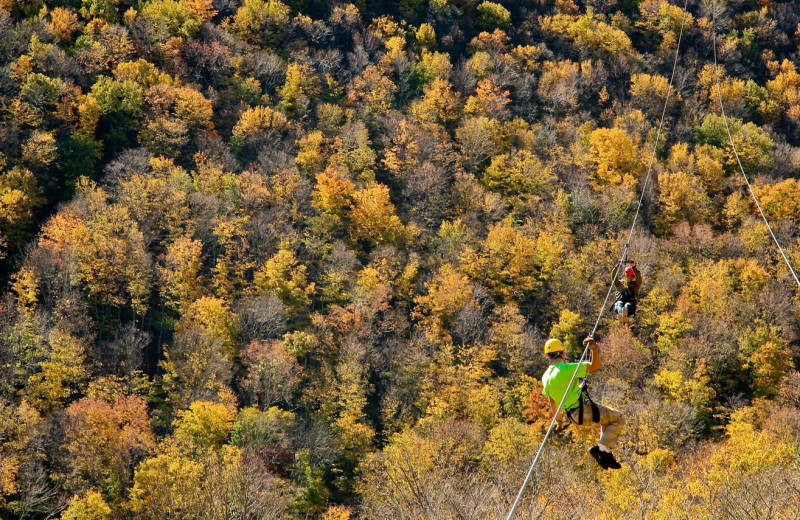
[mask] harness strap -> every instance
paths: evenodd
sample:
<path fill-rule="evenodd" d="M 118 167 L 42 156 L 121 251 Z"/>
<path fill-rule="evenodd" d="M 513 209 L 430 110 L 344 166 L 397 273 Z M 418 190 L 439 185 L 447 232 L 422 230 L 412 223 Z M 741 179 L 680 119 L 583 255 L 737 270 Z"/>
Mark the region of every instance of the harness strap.
<path fill-rule="evenodd" d="M 590 403 L 592 414 L 592 422 L 597 424 L 600 420 L 600 411 L 598 405 L 590 398 L 588 391 L 588 385 L 584 382 L 577 407 L 564 411 L 569 420 L 577 425 L 583 425 L 584 407 L 584 398 Z M 578 417 L 577 421 L 572 417 L 572 413 L 577 409 L 578 411 Z"/>
<path fill-rule="evenodd" d="M 597 404 L 590 400 L 591 407 L 592 411 L 592 422 L 597 423 L 600 421 L 600 412 L 599 408 Z"/>

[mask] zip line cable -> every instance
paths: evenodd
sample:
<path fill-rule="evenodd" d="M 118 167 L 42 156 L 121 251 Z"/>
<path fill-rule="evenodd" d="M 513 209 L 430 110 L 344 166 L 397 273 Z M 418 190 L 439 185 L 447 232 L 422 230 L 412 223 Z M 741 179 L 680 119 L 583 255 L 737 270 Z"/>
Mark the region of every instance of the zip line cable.
<path fill-rule="evenodd" d="M 800 281 L 777 238 L 769 222 L 764 213 L 747 176 L 743 168 L 736 146 L 733 141 L 728 122 L 724 109 L 718 72 L 716 42 L 716 0 L 712 0 L 712 30 L 713 52 L 715 76 L 719 103 L 729 141 L 731 145 L 738 165 L 753 200 L 760 214 L 766 225 L 768 230 L 782 257 L 798 286 L 800 287 Z"/>
<path fill-rule="evenodd" d="M 640 212 L 657 152 L 659 140 L 661 135 L 677 66 L 682 35 L 689 0 L 685 0 L 682 16 L 682 21 L 677 41 L 674 61 L 664 105 L 650 161 L 640 197 L 620 262 L 615 267 L 612 281 L 591 333 L 589 337 L 593 339 L 595 335 L 609 299 L 614 288 L 614 283 L 626 258 L 630 243 Z M 567 394 L 565 392 L 529 469 L 506 520 L 512 519 L 520 503 L 525 490 L 529 483 L 545 445 L 556 423 L 557 418 L 563 407 Z M 579 369 L 580 365 L 584 360 L 589 350 L 588 344 L 584 349 L 576 369 L 573 373 L 567 388 L 571 388 Z"/>

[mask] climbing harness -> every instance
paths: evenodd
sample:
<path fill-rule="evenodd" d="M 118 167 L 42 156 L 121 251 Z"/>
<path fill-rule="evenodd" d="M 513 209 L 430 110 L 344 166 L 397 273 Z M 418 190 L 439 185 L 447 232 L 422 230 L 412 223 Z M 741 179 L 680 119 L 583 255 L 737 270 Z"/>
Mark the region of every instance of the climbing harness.
<path fill-rule="evenodd" d="M 597 424 L 600 420 L 600 411 L 598 406 L 591 398 L 588 391 L 588 382 L 586 378 L 582 378 L 579 384 L 581 391 L 577 405 L 569 409 L 564 410 L 565 414 L 571 422 L 577 425 L 582 425 L 584 418 L 584 402 L 590 402 L 592 413 L 592 422 Z M 577 422 L 571 414 L 576 410 L 579 412 Z"/>
<path fill-rule="evenodd" d="M 681 25 L 676 46 L 674 62 L 659 126 L 650 162 L 630 230 L 620 262 L 614 270 L 614 276 L 610 285 L 591 334 L 589 337 L 593 339 L 614 287 L 613 280 L 615 280 L 623 263 L 627 258 L 630 243 L 645 195 L 657 151 L 676 70 L 688 4 L 688 0 L 685 0 Z M 512 519 L 521 500 L 524 492 L 529 483 L 544 447 L 557 421 L 558 415 L 563 406 L 568 392 L 565 392 L 552 419 L 550 424 L 509 513 L 506 520 Z M 567 388 L 571 388 L 579 371 L 577 366 Z M 584 348 L 579 363 L 583 363 L 589 350 L 588 345 Z"/>

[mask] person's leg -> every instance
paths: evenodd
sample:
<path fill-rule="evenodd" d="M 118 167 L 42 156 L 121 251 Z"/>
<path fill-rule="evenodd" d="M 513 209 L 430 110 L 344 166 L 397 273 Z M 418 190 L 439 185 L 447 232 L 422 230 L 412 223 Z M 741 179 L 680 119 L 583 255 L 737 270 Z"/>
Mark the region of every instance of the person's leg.
<path fill-rule="evenodd" d="M 625 422 L 625 419 L 619 411 L 602 405 L 596 405 L 599 412 L 599 423 L 601 427 L 601 434 L 599 444 L 589 449 L 590 454 L 603 469 L 620 469 L 621 465 L 613 456 L 612 451 L 617 442 L 617 437 Z M 584 411 L 585 417 L 592 417 L 591 403 L 586 401 Z M 590 424 L 587 419 L 584 424 Z"/>
<path fill-rule="evenodd" d="M 597 403 L 600 413 L 600 418 L 599 423 L 601 427 L 601 433 L 599 445 L 601 449 L 612 451 L 616 446 L 618 436 L 625 423 L 625 417 L 617 410 Z M 589 413 L 592 413 L 590 408 Z"/>
<path fill-rule="evenodd" d="M 613 309 L 615 313 L 619 315 L 623 313 L 623 303 L 620 301 L 618 301 L 614 303 Z"/>

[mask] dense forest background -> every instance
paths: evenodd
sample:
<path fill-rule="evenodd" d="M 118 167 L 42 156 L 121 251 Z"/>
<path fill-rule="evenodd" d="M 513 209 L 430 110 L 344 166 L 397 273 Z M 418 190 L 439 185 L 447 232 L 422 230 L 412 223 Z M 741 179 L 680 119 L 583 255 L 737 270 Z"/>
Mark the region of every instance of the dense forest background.
<path fill-rule="evenodd" d="M 146 519 L 489 519 L 506 515 L 551 417 L 540 388 L 543 340 L 557 336 L 576 357 L 599 312 L 632 220 L 650 158 L 657 157 L 630 246 L 644 279 L 638 315 L 629 329 L 603 318 L 598 336 L 605 367 L 590 378 L 595 398 L 626 413 L 617 472 L 600 472 L 586 452 L 597 434 L 573 429 L 551 439 L 522 505 L 522 518 L 799 518 L 800 483 L 800 294 L 745 190 L 717 102 L 710 0 L 671 3 L 664 0 L 407 0 L 340 4 L 311 0 L 0 0 L 0 519 Z M 800 263 L 800 3 L 734 0 L 715 2 L 721 94 L 742 163 L 791 261 Z M 654 147 L 682 22 L 681 50 L 661 138 Z"/>

